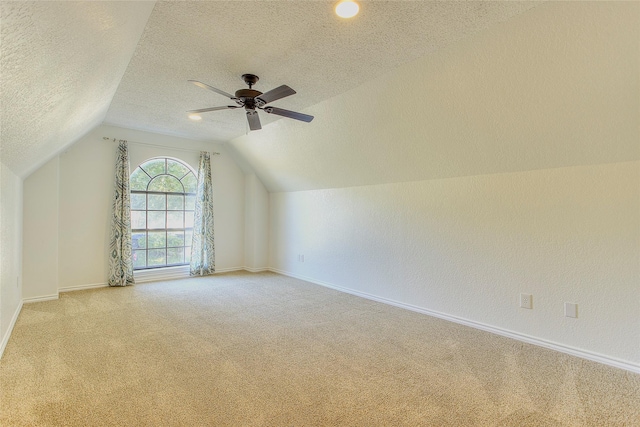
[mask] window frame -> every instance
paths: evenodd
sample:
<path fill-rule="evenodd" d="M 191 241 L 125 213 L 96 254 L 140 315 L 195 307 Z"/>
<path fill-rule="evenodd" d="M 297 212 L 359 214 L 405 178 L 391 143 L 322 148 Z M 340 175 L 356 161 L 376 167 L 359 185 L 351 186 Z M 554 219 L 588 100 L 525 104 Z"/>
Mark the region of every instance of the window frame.
<path fill-rule="evenodd" d="M 130 183 L 134 174 L 139 168 L 149 179 L 144 190 L 129 189 L 133 203 L 133 195 L 140 194 L 145 196 L 145 209 L 134 209 L 132 204 L 130 212 L 144 212 L 145 228 L 133 228 L 133 220 L 131 229 L 132 237 L 132 255 L 144 250 L 145 256 L 145 267 L 134 267 L 134 271 L 145 271 L 164 268 L 185 266 L 189 264 L 190 255 L 191 241 L 187 242 L 188 235 L 193 235 L 193 220 L 188 221 L 187 215 L 195 215 L 195 200 L 196 192 L 188 192 L 182 180 L 192 173 L 197 187 L 197 175 L 194 169 L 185 162 L 179 159 L 164 156 L 160 156 L 147 159 L 139 164 L 130 175 Z M 165 175 L 172 177 L 179 181 L 182 187 L 183 192 L 148 190 L 154 179 Z M 149 228 L 149 212 L 164 212 L 164 228 Z M 164 160 L 164 172 L 152 176 L 143 166 L 147 163 L 158 160 Z M 153 250 L 164 250 L 164 264 L 149 266 L 149 253 Z M 149 195 L 164 195 L 164 209 L 149 209 Z M 149 248 L 149 233 L 164 233 L 164 246 Z M 187 172 L 182 177 L 169 172 L 169 160 L 178 163 L 186 168 Z M 182 227 L 169 227 L 169 215 L 172 211 L 182 213 Z M 182 262 L 176 263 L 168 263 L 168 254 L 170 249 L 179 249 L 182 248 Z M 182 246 L 169 246 L 169 236 L 171 232 L 183 234 Z M 169 199 L 171 195 L 182 197 L 182 209 L 169 209 Z M 134 235 L 144 233 L 145 244 L 144 248 L 134 247 Z M 194 206 L 188 210 L 188 197 L 193 197 Z M 192 226 L 187 226 L 190 222 Z"/>

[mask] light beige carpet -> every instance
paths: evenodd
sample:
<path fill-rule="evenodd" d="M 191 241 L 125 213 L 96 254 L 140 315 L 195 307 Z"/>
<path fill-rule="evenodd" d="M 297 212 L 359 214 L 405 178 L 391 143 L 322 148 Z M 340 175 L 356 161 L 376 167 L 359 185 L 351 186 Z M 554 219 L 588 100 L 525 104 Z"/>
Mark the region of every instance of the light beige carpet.
<path fill-rule="evenodd" d="M 640 426 L 640 376 L 423 315 L 363 299 L 276 274 L 231 273 L 212 277 L 143 284 L 125 288 L 105 288 L 61 294 L 59 300 L 25 305 L 0 363 L 0 426 L 402 426 Z"/>

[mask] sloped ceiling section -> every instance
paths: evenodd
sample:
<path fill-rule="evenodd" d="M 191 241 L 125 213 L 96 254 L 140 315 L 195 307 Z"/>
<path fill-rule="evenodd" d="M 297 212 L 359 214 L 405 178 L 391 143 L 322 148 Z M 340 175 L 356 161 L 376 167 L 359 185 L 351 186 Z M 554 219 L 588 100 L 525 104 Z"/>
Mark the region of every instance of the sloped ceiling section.
<path fill-rule="evenodd" d="M 187 120 L 186 110 L 233 104 L 229 99 L 188 83 L 189 78 L 199 80 L 229 93 L 246 86 L 239 76 L 246 73 L 256 74 L 261 78 L 254 88 L 263 92 L 286 83 L 299 93 L 273 104 L 284 109 L 302 110 L 360 85 L 405 63 L 412 61 L 464 37 L 532 8 L 535 2 L 363 1 L 360 15 L 354 20 L 342 20 L 333 13 L 336 0 L 326 1 L 249 1 L 158 2 L 105 119 L 108 124 L 196 139 L 227 141 L 247 132 L 247 122 L 243 110 L 216 111 L 202 114 L 203 120 L 196 123 Z M 260 114 L 263 126 L 279 118 L 272 115 Z M 371 92 L 363 100 L 375 98 L 378 94 Z"/>
<path fill-rule="evenodd" d="M 2 1 L 0 5 L 1 33 L 1 86 L 2 94 L 0 159 L 18 175 L 25 176 L 58 152 L 102 122 L 154 6 L 154 2 L 96 2 Z"/>
<path fill-rule="evenodd" d="M 281 120 L 260 130 L 232 140 L 230 144 L 252 167 L 270 192 L 368 185 L 640 160 L 640 2 L 547 2 L 527 12 L 450 45 L 335 97 L 307 108 L 304 112 L 316 116 L 310 124 Z"/>

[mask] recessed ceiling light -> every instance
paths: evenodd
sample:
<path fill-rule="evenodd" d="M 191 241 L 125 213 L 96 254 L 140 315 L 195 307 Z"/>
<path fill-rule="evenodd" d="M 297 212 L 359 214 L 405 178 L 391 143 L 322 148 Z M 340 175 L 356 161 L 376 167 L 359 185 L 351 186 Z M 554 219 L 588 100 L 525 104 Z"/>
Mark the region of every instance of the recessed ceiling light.
<path fill-rule="evenodd" d="M 359 10 L 359 4 L 354 1 L 346 0 L 342 1 L 336 6 L 335 11 L 338 16 L 344 18 L 349 18 L 353 17 L 358 14 Z"/>
<path fill-rule="evenodd" d="M 191 114 L 187 117 L 192 120 L 194 121 L 198 121 L 202 119 L 202 117 L 200 115 L 196 114 Z"/>

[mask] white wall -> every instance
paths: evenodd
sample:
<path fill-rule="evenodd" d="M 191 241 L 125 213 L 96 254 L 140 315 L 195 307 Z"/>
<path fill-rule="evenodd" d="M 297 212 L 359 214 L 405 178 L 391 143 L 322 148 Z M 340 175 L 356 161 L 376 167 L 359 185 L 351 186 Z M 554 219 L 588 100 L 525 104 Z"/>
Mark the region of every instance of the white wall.
<path fill-rule="evenodd" d="M 117 146 L 101 139 L 102 129 L 98 127 L 59 155 L 59 191 L 58 262 L 58 288 L 103 284 L 107 281 L 109 232 L 116 151 Z"/>
<path fill-rule="evenodd" d="M 24 190 L 23 217 L 25 226 L 23 230 L 23 298 L 27 300 L 51 298 L 58 298 L 58 270 L 59 196 L 59 158 L 56 156 L 25 179 L 23 186 Z"/>
<path fill-rule="evenodd" d="M 1 357 L 22 304 L 21 298 L 22 284 L 21 264 L 22 260 L 22 179 L 12 172 L 4 163 L 0 163 L 0 355 Z"/>
<path fill-rule="evenodd" d="M 640 368 L 640 259 L 640 162 L 631 162 L 370 186 L 270 194 L 271 219 L 270 264 L 274 269 L 314 281 L 464 319 L 625 362 Z M 579 305 L 579 318 L 564 318 L 563 302 L 573 302 Z M 533 294 L 533 310 L 518 308 L 520 292 Z M 305 254 L 305 263 L 298 262 L 298 254 Z"/>
<path fill-rule="evenodd" d="M 46 194 L 56 181 L 55 170 L 48 167 L 49 163 L 28 178 L 29 185 L 25 187 L 25 200 L 30 203 L 24 226 L 25 230 L 58 222 L 57 232 L 52 231 L 45 244 L 51 246 L 57 234 L 57 276 L 58 290 L 104 284 L 107 280 L 109 232 L 114 168 L 117 143 L 103 140 L 103 136 L 129 140 L 131 170 L 148 158 L 160 156 L 174 157 L 184 161 L 197 170 L 200 149 L 221 153 L 212 157 L 212 177 L 214 189 L 214 202 L 216 253 L 216 267 L 217 271 L 242 268 L 244 261 L 244 174 L 226 152 L 224 145 L 207 142 L 201 142 L 104 125 L 95 129 L 59 155 L 58 210 L 41 210 L 40 215 L 31 215 L 31 205 Z M 39 258 L 31 243 L 25 249 L 29 269 L 40 270 L 50 266 L 53 254 L 47 258 Z M 33 279 L 24 285 L 24 295 L 33 298 L 47 296 L 51 286 L 42 289 L 40 281 Z M 157 147 L 141 145 L 134 142 L 161 145 Z"/>
<path fill-rule="evenodd" d="M 269 219 L 269 194 L 263 184 L 255 174 L 245 175 L 245 239 L 244 243 L 245 247 L 245 267 L 250 271 L 257 271 L 266 269 L 268 266 L 268 241 Z"/>

